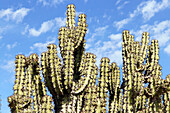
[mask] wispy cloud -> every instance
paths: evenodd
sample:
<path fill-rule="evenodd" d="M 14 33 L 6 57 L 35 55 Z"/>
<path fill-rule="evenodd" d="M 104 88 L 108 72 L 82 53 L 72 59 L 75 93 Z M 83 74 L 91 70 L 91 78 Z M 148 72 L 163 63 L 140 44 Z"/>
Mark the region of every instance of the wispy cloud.
<path fill-rule="evenodd" d="M 105 32 L 108 27 L 108 25 L 107 25 L 103 27 L 99 27 L 94 30 L 95 31 L 92 35 L 91 38 L 88 39 L 87 42 L 93 42 L 95 40 L 94 37 L 99 36 L 105 35 L 104 34 Z"/>
<path fill-rule="evenodd" d="M 9 30 L 13 29 L 13 25 L 9 25 L 3 26 L 4 25 L 0 26 L 0 39 L 4 38 L 4 34 L 8 33 L 8 29 Z"/>
<path fill-rule="evenodd" d="M 57 4 L 63 3 L 65 0 L 38 0 L 38 3 L 42 3 L 44 7 L 45 6 L 53 6 Z"/>
<path fill-rule="evenodd" d="M 3 66 L 1 63 L 0 68 L 1 68 L 5 70 L 6 70 L 11 73 L 12 72 L 14 72 L 15 68 L 15 63 L 14 59 L 9 60 L 7 61 L 8 60 L 4 61 L 6 63 L 3 63 Z"/>
<path fill-rule="evenodd" d="M 122 34 L 120 33 L 118 34 L 111 34 L 109 37 L 111 40 L 112 41 L 115 43 L 113 44 L 117 46 L 116 47 L 120 48 L 122 45 Z"/>
<path fill-rule="evenodd" d="M 125 18 L 127 19 L 122 19 L 124 20 L 114 22 L 114 23 L 118 30 L 122 28 L 124 25 L 128 24 L 131 20 L 131 18 Z"/>
<path fill-rule="evenodd" d="M 116 5 L 118 5 L 121 1 L 122 0 L 117 0 Z"/>
<path fill-rule="evenodd" d="M 25 25 L 27 26 L 23 29 L 25 30 L 20 33 L 23 35 L 24 35 L 28 32 L 29 28 L 29 25 Z"/>
<path fill-rule="evenodd" d="M 2 27 L 1 29 L 0 27 L 0 39 L 4 38 L 1 36 L 1 34 L 3 31 Z"/>
<path fill-rule="evenodd" d="M 119 29 L 118 30 L 123 27 L 123 26 L 127 24 L 131 21 L 132 21 L 133 18 L 139 15 L 143 15 L 142 16 L 144 20 L 144 22 L 149 20 L 156 14 L 154 13 L 158 13 L 160 11 L 170 7 L 170 2 L 167 0 L 163 0 L 160 2 L 158 2 L 154 0 L 148 0 L 150 1 L 145 1 L 140 3 L 137 7 L 138 8 L 134 10 L 133 13 L 130 13 L 128 18 L 122 19 L 124 20 L 116 21 L 114 22 L 115 26 Z"/>
<path fill-rule="evenodd" d="M 52 20 L 46 21 L 42 23 L 40 28 L 37 30 L 35 28 L 31 28 L 28 30 L 30 35 L 33 36 L 37 37 L 38 36 L 42 34 L 43 33 L 45 33 L 51 30 L 52 32 L 54 28 L 58 27 L 58 28 L 65 25 L 66 19 L 67 18 L 56 17 L 58 18 L 56 18 Z M 27 25 L 25 29 L 27 29 L 28 26 Z"/>
<path fill-rule="evenodd" d="M 125 5 L 129 3 L 129 1 L 125 1 L 125 2 L 118 6 L 117 8 L 118 10 L 122 9 Z"/>
<path fill-rule="evenodd" d="M 58 38 L 54 37 L 48 37 L 46 42 L 42 43 L 44 42 L 39 43 L 35 43 L 30 47 L 31 51 L 25 56 L 29 56 L 31 54 L 36 52 L 36 53 L 40 56 L 42 52 L 46 52 L 47 50 L 47 46 L 50 44 L 56 44 L 57 46 L 57 53 L 58 57 L 60 57 L 61 59 L 60 49 L 58 45 L 56 43 L 56 39 Z"/>
<path fill-rule="evenodd" d="M 7 44 L 6 46 L 8 50 L 9 50 L 17 46 L 19 44 L 16 42 L 12 44 Z"/>
<path fill-rule="evenodd" d="M 156 14 L 154 13 L 157 13 L 162 10 L 168 7 L 170 7 L 169 4 L 170 6 L 170 1 L 168 0 L 162 0 L 162 2 L 158 2 L 154 0 L 149 0 L 151 1 L 143 2 L 138 6 L 137 11 L 140 12 L 141 10 L 142 15 L 144 19 L 144 20 L 148 20 Z"/>
<path fill-rule="evenodd" d="M 113 42 L 107 41 L 109 42 L 105 42 L 104 41 L 103 46 L 96 46 L 95 48 L 87 50 L 90 52 L 91 52 L 97 56 L 96 60 L 96 64 L 99 66 L 100 65 L 100 61 L 102 57 L 107 57 L 109 58 L 111 62 L 115 62 L 120 66 L 122 63 L 122 54 L 121 49 L 116 49 L 118 48 L 111 43 Z"/>
<path fill-rule="evenodd" d="M 111 19 L 111 16 L 105 14 L 104 13 L 103 18 L 107 18 L 105 19 L 109 20 Z"/>
<path fill-rule="evenodd" d="M 33 36 L 38 36 L 43 33 L 45 33 L 50 30 L 53 26 L 54 25 L 52 21 L 47 21 L 42 23 L 40 28 L 38 29 L 40 30 L 37 30 L 34 28 L 29 29 L 29 34 Z"/>
<path fill-rule="evenodd" d="M 84 0 L 85 3 L 89 2 L 87 1 L 89 0 Z"/>
<path fill-rule="evenodd" d="M 166 21 L 158 22 L 160 23 L 156 22 L 155 21 L 154 25 L 150 25 L 146 24 L 147 25 L 143 25 L 139 28 L 141 29 L 136 31 L 133 30 L 129 32 L 133 34 L 138 37 L 135 39 L 139 41 L 140 39 L 141 41 L 142 33 L 145 32 L 149 32 L 150 36 L 150 39 L 157 39 L 159 44 L 159 46 L 166 46 L 167 42 L 170 41 L 170 20 L 164 20 Z"/>
<path fill-rule="evenodd" d="M 4 9 L 0 10 L 0 20 L 2 18 L 7 21 L 11 20 L 16 22 L 17 23 L 22 22 L 24 18 L 28 13 L 30 10 L 31 9 L 25 8 L 21 8 L 15 11 L 11 8 L 7 8 L 9 9 Z"/>
<path fill-rule="evenodd" d="M 115 63 L 119 66 L 123 64 L 122 55 L 122 50 L 120 49 L 118 50 L 117 50 L 109 54 L 108 53 L 108 58 L 109 58 L 111 63 L 113 62 L 117 62 Z"/>
<path fill-rule="evenodd" d="M 41 53 L 46 51 L 47 49 L 47 45 L 50 44 L 54 44 L 56 41 L 56 37 L 50 37 L 51 40 L 48 40 L 44 43 L 34 43 L 33 46 L 30 47 L 30 48 L 32 51 L 37 50 L 38 50 L 38 53 Z M 49 37 L 48 36 L 48 38 L 49 38 Z"/>
<path fill-rule="evenodd" d="M 168 54 L 170 55 L 170 43 L 165 49 L 164 47 L 164 51 Z"/>
<path fill-rule="evenodd" d="M 103 35 L 103 33 L 108 27 L 108 25 L 107 25 L 103 27 L 99 27 L 95 29 L 95 32 L 97 32 L 101 34 L 102 33 Z"/>
<path fill-rule="evenodd" d="M 107 37 L 111 40 L 107 41 L 101 41 L 101 40 L 97 42 L 94 44 L 93 45 L 94 48 L 89 48 L 88 51 L 93 53 L 97 56 L 96 61 L 96 62 L 98 66 L 100 65 L 100 61 L 102 57 L 106 57 L 106 56 L 112 61 L 110 62 L 115 62 L 119 65 L 123 64 L 122 63 L 122 56 L 121 58 L 122 54 L 120 46 L 121 47 L 122 40 L 121 39 L 122 34 L 112 34 Z"/>
<path fill-rule="evenodd" d="M 79 17 L 80 14 L 84 14 L 84 12 L 80 12 L 76 11 L 75 13 L 76 17 Z"/>
<path fill-rule="evenodd" d="M 65 26 L 66 24 L 66 18 L 64 18 L 58 17 L 54 19 L 54 23 L 58 26 L 57 27 Z"/>
<path fill-rule="evenodd" d="M 122 34 L 120 33 L 118 34 L 111 34 L 109 37 L 110 39 L 115 41 L 123 39 L 122 38 Z"/>
<path fill-rule="evenodd" d="M 15 76 L 11 76 L 10 74 L 11 77 L 10 78 L 5 80 L 4 82 L 8 82 L 6 83 L 10 84 L 8 83 L 13 84 L 15 83 L 15 78 L 16 80 Z M 11 69 L 11 71 L 12 71 L 12 70 Z"/>

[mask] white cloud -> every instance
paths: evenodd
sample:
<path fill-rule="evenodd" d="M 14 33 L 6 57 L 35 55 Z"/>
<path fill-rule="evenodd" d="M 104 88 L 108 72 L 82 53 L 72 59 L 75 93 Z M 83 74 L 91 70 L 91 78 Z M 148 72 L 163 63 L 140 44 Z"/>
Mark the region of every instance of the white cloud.
<path fill-rule="evenodd" d="M 87 43 L 85 46 L 85 49 L 87 49 L 91 47 L 92 45 Z"/>
<path fill-rule="evenodd" d="M 122 48 L 122 40 L 120 41 L 115 45 L 120 48 L 121 46 Z"/>
<path fill-rule="evenodd" d="M 104 13 L 103 18 L 107 18 L 105 19 L 110 20 L 111 18 L 111 16 L 109 16 L 105 14 Z"/>
<path fill-rule="evenodd" d="M 167 0 L 162 0 L 162 2 L 158 2 L 154 0 L 148 0 L 150 1 L 145 1 L 140 3 L 137 7 L 137 9 L 132 12 L 134 13 L 130 13 L 128 18 L 118 21 L 115 21 L 114 23 L 117 28 L 118 26 L 118 30 L 124 26 L 124 25 L 130 23 L 128 22 L 132 21 L 132 19 L 140 14 L 143 16 L 144 21 L 147 21 L 151 19 L 149 18 L 151 18 L 156 14 L 154 13 L 158 13 L 160 11 L 170 7 L 170 2 Z"/>
<path fill-rule="evenodd" d="M 88 39 L 87 42 L 92 42 L 96 39 L 93 38 L 96 36 L 100 36 L 104 35 L 105 32 L 108 27 L 108 25 L 107 25 L 103 27 L 100 27 L 96 28 L 94 33 L 92 34 L 91 38 Z"/>
<path fill-rule="evenodd" d="M 122 34 L 112 34 L 107 37 L 111 40 L 109 41 L 102 41 L 100 40 L 96 42 L 93 41 L 95 40 L 94 37 L 99 36 L 103 36 L 108 27 L 109 26 L 103 26 L 105 27 L 100 27 L 95 29 L 95 33 L 93 34 L 92 34 L 91 38 L 87 40 L 86 49 L 89 49 L 86 51 L 94 53 L 97 57 L 96 59 L 96 63 L 99 67 L 100 63 L 100 61 L 102 57 L 104 57 L 108 56 L 109 59 L 110 57 L 111 62 L 117 62 L 118 65 L 122 64 L 121 55 L 121 51 L 119 50 L 121 46 L 122 41 L 121 38 Z M 95 48 L 90 48 L 90 47 L 94 47 Z M 111 58 L 112 57 L 114 58 Z"/>
<path fill-rule="evenodd" d="M 99 27 L 95 29 L 95 32 L 101 33 L 102 32 L 103 33 L 108 27 L 108 25 L 107 25 L 103 27 Z"/>
<path fill-rule="evenodd" d="M 113 41 L 114 41 L 114 42 L 119 49 L 122 45 L 122 34 L 120 33 L 118 34 L 112 34 L 108 37 Z"/>
<path fill-rule="evenodd" d="M 89 2 L 87 1 L 89 0 L 84 0 L 85 3 Z"/>
<path fill-rule="evenodd" d="M 165 49 L 164 47 L 164 51 L 168 54 L 170 55 L 170 43 Z"/>
<path fill-rule="evenodd" d="M 45 6 L 51 6 L 62 3 L 65 1 L 63 0 L 38 0 L 38 2 L 43 4 Z"/>
<path fill-rule="evenodd" d="M 10 20 L 9 19 L 13 12 L 11 8 L 9 8 L 5 10 L 4 9 L 0 10 L 0 18 L 6 17 L 6 20 Z"/>
<path fill-rule="evenodd" d="M 101 44 L 101 40 L 100 40 L 96 42 L 95 45 L 95 46 L 99 46 Z"/>
<path fill-rule="evenodd" d="M 7 25 L 5 26 L 0 26 L 0 39 L 4 38 L 3 37 L 3 33 L 4 35 L 8 30 L 13 28 L 13 26 L 11 25 Z"/>
<path fill-rule="evenodd" d="M 139 5 L 137 9 L 139 12 L 140 10 L 143 16 L 144 20 L 148 20 L 156 14 L 154 13 L 156 13 L 168 7 L 169 7 L 170 3 L 169 0 L 162 0 L 162 2 L 157 2 L 154 0 L 149 0 L 151 1 L 144 2 Z"/>
<path fill-rule="evenodd" d="M 3 10 L 5 9 L 0 10 L 0 18 L 3 18 L 7 21 L 11 20 L 16 22 L 17 23 L 22 22 L 22 21 L 26 15 L 27 15 L 30 10 L 31 9 L 26 8 L 22 8 L 15 11 L 14 12 L 12 8 L 9 8 L 7 9 Z"/>
<path fill-rule="evenodd" d="M 34 28 L 30 28 L 29 30 L 29 34 L 36 37 L 42 34 L 43 33 L 45 33 L 51 30 L 53 31 L 54 28 L 64 26 L 66 21 L 66 19 L 64 18 L 58 17 L 52 20 L 46 21 L 42 23 L 40 28 L 37 30 Z"/>
<path fill-rule="evenodd" d="M 117 62 L 115 63 L 119 66 L 123 64 L 122 55 L 122 50 L 117 50 L 113 52 L 108 55 L 108 59 L 109 58 L 111 63 L 113 62 Z"/>
<path fill-rule="evenodd" d="M 50 4 L 45 0 L 38 0 L 38 2 L 44 4 L 42 5 L 46 6 Z"/>
<path fill-rule="evenodd" d="M 66 18 L 57 17 L 56 19 L 55 17 L 55 21 L 54 21 L 57 26 L 60 27 L 67 25 L 66 24 Z"/>
<path fill-rule="evenodd" d="M 120 33 L 118 34 L 111 34 L 109 37 L 110 39 L 116 41 L 117 40 L 121 40 L 122 38 L 122 34 Z"/>
<path fill-rule="evenodd" d="M 8 25 L 4 26 L 0 26 L 0 40 L 5 37 L 3 35 L 7 33 L 8 31 L 9 30 L 13 28 L 13 26 L 11 25 Z M 0 48 L 2 47 L 1 45 Z"/>
<path fill-rule="evenodd" d="M 15 60 L 13 58 L 12 60 L 4 61 L 6 62 L 2 65 L 1 63 L 0 68 L 1 68 L 10 72 L 10 73 L 13 72 L 14 72 L 15 68 Z"/>
<path fill-rule="evenodd" d="M 38 43 L 32 44 L 34 45 L 29 48 L 32 50 L 32 51 L 36 49 L 37 49 L 39 53 L 45 52 L 47 49 L 47 45 L 52 44 L 54 44 L 56 40 L 56 37 L 52 37 L 52 39 L 50 36 L 51 40 L 49 42 L 49 40 L 44 43 Z M 49 38 L 50 37 L 48 37 L 48 38 Z"/>
<path fill-rule="evenodd" d="M 116 5 L 118 5 L 121 1 L 122 0 L 117 0 Z"/>
<path fill-rule="evenodd" d="M 131 18 L 127 18 L 120 21 L 115 21 L 114 23 L 118 30 L 124 26 L 125 24 L 129 24 L 127 23 L 131 21 Z"/>
<path fill-rule="evenodd" d="M 90 46 L 92 47 L 93 44 L 93 48 L 88 48 L 88 51 L 93 53 L 97 56 L 96 60 L 96 64 L 99 66 L 100 65 L 100 61 L 102 57 L 106 57 L 107 56 L 110 60 L 111 62 L 115 62 L 120 66 L 122 63 L 122 59 L 121 54 L 122 56 L 121 47 L 120 49 L 122 41 L 121 38 L 122 34 L 112 34 L 107 37 L 111 40 L 107 41 L 102 41 L 100 40 L 95 43 L 91 44 Z M 95 30 L 99 31 L 97 30 L 101 31 L 103 29 L 101 28 Z"/>
<path fill-rule="evenodd" d="M 117 7 L 118 10 L 122 9 L 125 5 L 129 3 L 129 1 L 125 1 L 123 4 Z"/>
<path fill-rule="evenodd" d="M 47 46 L 50 44 L 55 44 L 56 43 L 56 39 L 58 38 L 55 37 L 48 37 L 46 42 L 44 43 L 38 43 L 32 44 L 34 45 L 30 47 L 31 51 L 25 56 L 29 56 L 31 54 L 36 52 L 40 57 L 42 52 L 46 52 L 47 50 Z M 61 58 L 60 49 L 58 45 L 57 46 L 57 54 L 59 58 Z M 61 60 L 62 62 L 62 59 Z"/>
<path fill-rule="evenodd" d="M 142 33 L 145 32 L 149 32 L 150 36 L 150 40 L 153 39 L 157 39 L 159 44 L 159 46 L 164 46 L 166 45 L 169 40 L 170 42 L 170 20 L 167 20 L 163 21 L 158 23 L 158 22 L 153 23 L 155 24 L 153 25 L 149 25 L 147 24 L 140 27 L 140 30 L 136 31 L 132 30 L 131 32 L 130 30 L 130 35 L 131 33 L 134 34 L 136 37 L 137 35 L 137 41 L 140 41 L 142 36 Z"/>
<path fill-rule="evenodd" d="M 27 15 L 28 11 L 29 11 L 31 10 L 26 8 L 23 8 L 19 9 L 13 13 L 13 17 L 12 15 L 13 20 L 15 20 L 18 24 L 18 22 L 22 22 L 23 18 Z"/>
<path fill-rule="evenodd" d="M 55 4 L 58 4 L 64 2 L 64 0 L 53 0 L 51 1 Z"/>
<path fill-rule="evenodd" d="M 53 26 L 54 25 L 52 21 L 45 21 L 47 22 L 43 22 L 41 25 L 40 29 L 39 30 L 35 30 L 35 28 L 33 28 L 29 29 L 29 31 L 30 35 L 34 36 L 38 36 L 42 33 L 45 33 L 50 30 Z"/>
<path fill-rule="evenodd" d="M 100 51 L 105 51 L 109 49 L 113 50 L 117 47 L 113 46 L 114 45 L 113 41 L 105 41 L 104 40 L 103 45 L 100 49 L 102 50 Z"/>
<path fill-rule="evenodd" d="M 89 34 L 90 30 L 87 28 L 86 34 Z"/>
<path fill-rule="evenodd" d="M 10 78 L 5 80 L 5 82 L 13 84 L 14 82 L 15 84 L 15 81 L 16 77 L 14 76 L 9 75 L 12 76 Z M 10 71 L 12 71 L 11 69 Z"/>
<path fill-rule="evenodd" d="M 105 14 L 104 13 L 103 18 L 106 18 L 108 16 Z"/>
<path fill-rule="evenodd" d="M 17 46 L 18 43 L 16 42 L 12 44 L 10 45 L 11 44 L 7 44 L 7 46 L 6 46 L 8 50 L 9 48 L 9 50 Z"/>
<path fill-rule="evenodd" d="M 0 35 L 3 31 L 3 28 L 0 27 Z"/>
<path fill-rule="evenodd" d="M 23 35 L 24 35 L 28 32 L 29 26 L 30 25 L 26 25 L 26 27 L 25 27 L 23 32 L 20 33 Z"/>
<path fill-rule="evenodd" d="M 84 14 L 84 12 L 80 12 L 76 11 L 75 13 L 76 17 L 79 17 L 80 14 Z"/>
<path fill-rule="evenodd" d="M 109 58 L 111 63 L 114 62 L 115 62 L 120 66 L 122 63 L 122 54 L 121 49 L 117 49 L 116 45 L 115 47 L 114 44 L 110 41 L 106 42 L 105 43 L 104 41 L 103 46 L 95 46 L 95 48 L 87 50 L 89 51 L 87 52 L 90 52 L 96 55 L 97 56 L 96 61 L 97 66 L 99 67 L 100 65 L 100 61 L 102 57 L 107 57 Z"/>

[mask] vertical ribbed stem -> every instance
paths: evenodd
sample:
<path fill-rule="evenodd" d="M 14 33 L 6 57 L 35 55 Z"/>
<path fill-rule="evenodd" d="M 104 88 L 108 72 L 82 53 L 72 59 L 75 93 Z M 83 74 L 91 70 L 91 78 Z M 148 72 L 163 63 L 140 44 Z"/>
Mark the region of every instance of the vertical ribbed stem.
<path fill-rule="evenodd" d="M 67 6 L 67 21 L 66 22 L 67 28 L 72 29 L 74 29 L 75 25 L 75 6 L 72 4 L 71 4 Z"/>
<path fill-rule="evenodd" d="M 100 76 L 98 80 L 97 89 L 97 97 L 98 101 L 97 106 L 97 113 L 102 113 L 100 112 L 106 113 L 106 105 L 107 99 L 106 101 L 108 89 L 108 78 L 110 69 L 109 68 L 109 64 L 110 60 L 107 58 L 105 57 L 101 59 L 100 70 Z"/>
<path fill-rule="evenodd" d="M 121 111 L 121 96 L 120 81 L 120 72 L 119 67 L 117 67 L 116 63 L 112 63 L 110 67 L 109 80 L 109 88 L 108 86 L 109 92 L 109 113 L 117 113 Z"/>

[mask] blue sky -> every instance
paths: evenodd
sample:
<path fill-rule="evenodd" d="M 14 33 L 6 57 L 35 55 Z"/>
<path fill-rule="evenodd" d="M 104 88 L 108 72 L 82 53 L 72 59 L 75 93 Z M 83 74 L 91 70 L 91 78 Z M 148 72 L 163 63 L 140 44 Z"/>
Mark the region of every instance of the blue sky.
<path fill-rule="evenodd" d="M 122 66 L 121 47 L 122 39 L 121 38 L 123 30 L 129 30 L 131 35 L 132 33 L 135 37 L 136 42 L 141 40 L 142 33 L 146 31 L 150 33 L 150 40 L 157 39 L 159 42 L 160 51 L 159 52 L 160 60 L 160 64 L 162 67 L 162 78 L 166 79 L 165 78 L 170 72 L 170 67 L 169 69 L 170 62 L 170 0 L 142 0 L 144 1 L 136 0 L 69 0 L 5 0 L 1 0 L 0 3 L 0 79 L 0 93 L 2 101 L 1 112 L 4 113 L 10 113 L 10 110 L 8 106 L 7 97 L 13 95 L 13 88 L 15 77 L 15 65 L 14 63 L 16 54 L 23 54 L 28 57 L 32 53 L 36 53 L 40 55 L 42 51 L 43 52 L 47 50 L 46 47 L 49 43 L 54 43 L 58 45 L 59 43 L 58 39 L 57 39 L 60 26 L 65 26 L 67 5 L 70 4 L 74 4 L 76 7 L 76 16 L 84 12 L 87 16 L 88 31 L 85 37 L 86 41 L 86 52 L 90 52 L 94 53 L 97 57 L 97 62 L 95 63 L 99 66 L 101 57 L 108 57 L 112 62 L 116 62 L 121 68 Z M 58 49 L 58 56 L 61 58 L 59 50 L 59 46 Z M 76 21 L 78 20 L 77 16 Z"/>

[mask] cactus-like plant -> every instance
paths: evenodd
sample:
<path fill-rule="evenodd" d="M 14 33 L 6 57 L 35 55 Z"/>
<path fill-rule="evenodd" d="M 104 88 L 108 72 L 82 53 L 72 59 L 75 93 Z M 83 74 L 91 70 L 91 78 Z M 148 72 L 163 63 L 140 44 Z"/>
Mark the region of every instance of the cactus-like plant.
<path fill-rule="evenodd" d="M 39 58 L 37 54 L 33 54 L 28 57 L 21 55 L 17 55 L 15 63 L 16 78 L 14 88 L 14 95 L 8 97 L 8 101 L 12 113 L 49 113 L 53 112 L 53 107 L 52 100 L 54 103 L 54 107 L 55 113 L 107 113 L 106 105 L 107 99 L 107 94 L 109 91 L 109 97 L 108 112 L 111 113 L 134 113 L 148 112 L 150 113 L 163 112 L 170 113 L 170 75 L 166 76 L 166 80 L 161 79 L 161 67 L 159 64 L 159 49 L 157 40 L 152 40 L 149 46 L 149 33 L 145 32 L 143 33 L 141 42 L 134 42 L 134 36 L 129 34 L 130 31 L 124 30 L 122 36 L 123 43 L 122 44 L 123 66 L 122 68 L 123 72 L 123 81 L 120 85 L 120 72 L 119 68 L 115 62 L 110 64 L 109 58 L 104 57 L 101 59 L 100 70 L 100 75 L 97 81 L 98 69 L 95 63 L 96 56 L 91 53 L 85 53 L 85 39 L 84 39 L 87 29 L 86 18 L 86 14 L 80 14 L 77 26 L 75 26 L 75 6 L 72 4 L 67 6 L 67 19 L 66 23 L 67 27 L 61 27 L 59 31 L 59 36 L 58 36 L 61 55 L 63 60 L 63 65 L 61 60 L 57 55 L 57 46 L 54 44 L 49 44 L 47 52 L 43 52 L 41 55 L 41 66 L 39 63 Z M 52 95 L 52 98 L 46 94 L 46 86 Z M 42 72 L 45 82 L 41 81 L 40 71 Z M 147 87 L 144 86 L 148 83 Z M 96 81 L 98 82 L 96 86 Z"/>
<path fill-rule="evenodd" d="M 34 54 L 33 54 L 28 57 L 26 57 L 23 55 L 17 55 L 16 57 L 15 64 L 16 70 L 15 68 L 16 73 L 15 75 L 16 77 L 15 84 L 13 88 L 14 90 L 14 95 L 8 97 L 9 106 L 11 107 L 11 112 L 14 113 L 25 113 L 40 112 L 45 113 L 47 112 L 52 113 L 53 111 L 52 99 L 51 97 L 46 95 L 46 91 L 44 82 L 41 82 L 40 69 L 38 58 L 38 55 Z M 31 105 L 33 102 L 33 110 Z M 31 98 L 32 94 L 34 98 L 33 99 Z M 46 105 L 47 104 L 49 105 Z"/>

